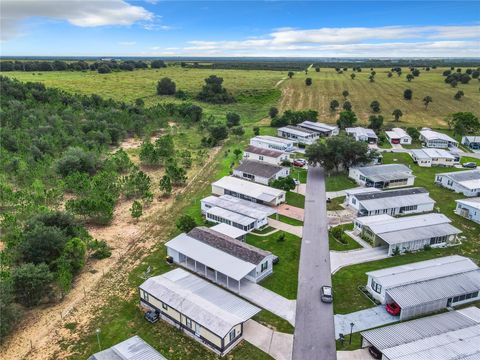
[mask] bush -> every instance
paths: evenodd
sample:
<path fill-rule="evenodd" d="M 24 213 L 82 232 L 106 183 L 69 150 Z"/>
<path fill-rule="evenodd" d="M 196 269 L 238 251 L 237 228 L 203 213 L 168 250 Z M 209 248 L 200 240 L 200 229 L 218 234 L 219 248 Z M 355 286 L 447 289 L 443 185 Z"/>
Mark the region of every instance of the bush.
<path fill-rule="evenodd" d="M 157 94 L 160 95 L 174 95 L 176 91 L 176 84 L 170 78 L 166 77 L 163 77 L 157 84 Z"/>
<path fill-rule="evenodd" d="M 103 240 L 99 241 L 97 240 L 93 240 L 88 243 L 88 248 L 91 252 L 91 257 L 95 259 L 102 259 L 107 258 L 111 256 L 111 249 L 109 245 Z"/>

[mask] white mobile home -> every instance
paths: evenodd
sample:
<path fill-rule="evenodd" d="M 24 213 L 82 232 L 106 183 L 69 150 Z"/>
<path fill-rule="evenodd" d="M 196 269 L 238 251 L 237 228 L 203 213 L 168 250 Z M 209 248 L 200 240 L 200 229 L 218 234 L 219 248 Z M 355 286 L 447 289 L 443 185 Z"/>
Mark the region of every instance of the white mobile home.
<path fill-rule="evenodd" d="M 464 145 L 470 148 L 471 149 L 476 150 L 480 149 L 480 136 L 463 136 L 461 142 Z"/>
<path fill-rule="evenodd" d="M 372 129 L 365 128 L 361 127 L 351 127 L 345 129 L 347 134 L 348 134 L 354 137 L 356 141 L 361 141 L 366 142 L 370 144 L 376 144 L 378 141 L 378 137 Z"/>
<path fill-rule="evenodd" d="M 178 268 L 167 273 L 149 278 L 139 286 L 140 303 L 142 307 L 156 311 L 161 319 L 171 324 L 201 343 L 222 357 L 236 346 L 243 338 L 243 324 L 261 310 L 229 292 L 203 279 L 180 268 Z"/>
<path fill-rule="evenodd" d="M 247 230 L 243 229 L 244 223 L 242 220 L 240 225 L 235 222 L 234 215 L 239 215 L 240 219 L 245 218 L 248 224 L 253 224 L 253 228 L 258 229 L 268 224 L 268 217 L 276 213 L 274 208 L 245 200 L 229 195 L 224 195 L 220 196 L 209 196 L 201 200 L 201 212 L 205 215 L 207 220 L 217 223 L 224 223 L 249 232 L 251 229 Z M 210 216 L 213 214 L 219 217 L 219 212 L 211 212 L 212 209 L 220 209 L 225 211 L 225 218 Z"/>
<path fill-rule="evenodd" d="M 450 306 L 462 305 L 479 299 L 480 283 L 480 268 L 471 260 L 462 256 L 454 255 L 379 270 L 366 273 L 368 277 L 366 287 L 367 291 L 377 300 L 383 304 L 396 303 L 401 307 L 400 320 L 404 320 L 416 316 L 444 309 Z"/>
<path fill-rule="evenodd" d="M 225 223 L 219 223 L 209 228 L 210 229 L 220 233 L 236 239 L 241 241 L 245 241 L 246 236 L 248 232 L 233 226 L 229 225 Z"/>
<path fill-rule="evenodd" d="M 276 206 L 284 202 L 285 202 L 286 192 L 278 189 L 244 180 L 231 176 L 226 176 L 212 184 L 212 194 L 220 196 L 223 195 L 229 195 L 243 199 L 255 203 L 263 204 L 271 206 Z"/>
<path fill-rule="evenodd" d="M 420 135 L 419 139 L 424 143 L 426 147 L 433 148 L 442 148 L 455 147 L 459 144 L 456 140 L 445 134 L 429 129 L 423 129 L 420 131 Z"/>
<path fill-rule="evenodd" d="M 409 186 L 413 186 L 415 177 L 413 174 L 411 169 L 402 164 L 387 164 L 383 165 L 377 165 L 352 168 L 349 169 L 349 177 L 356 181 L 359 185 L 383 189 Z"/>
<path fill-rule="evenodd" d="M 359 217 L 354 221 L 361 226 L 360 236 L 375 246 L 385 246 L 388 250 L 388 255 L 394 255 L 397 253 L 404 253 L 408 251 L 416 251 L 425 249 L 425 247 L 444 247 L 456 243 L 457 235 L 462 232 L 450 224 L 451 220 L 444 215 L 439 213 L 424 214 L 397 218 L 392 217 L 379 221 L 372 222 L 374 216 Z M 375 216 L 385 216 L 385 214 Z"/>
<path fill-rule="evenodd" d="M 464 171 L 452 172 L 448 173 L 436 174 L 435 179 L 435 183 L 441 186 L 454 191 L 457 193 L 461 193 L 468 197 L 475 197 L 480 196 L 480 170 L 468 170 Z"/>
<path fill-rule="evenodd" d="M 265 148 L 249 145 L 244 151 L 244 160 L 250 160 L 261 161 L 267 163 L 275 165 L 281 165 L 285 161 L 289 161 L 289 155 L 284 153 L 283 151 L 273 150 Z"/>
<path fill-rule="evenodd" d="M 87 360 L 137 360 L 141 359 L 156 360 L 168 360 L 164 357 L 151 346 L 138 336 L 136 335 L 111 347 L 94 354 Z"/>
<path fill-rule="evenodd" d="M 264 135 L 266 136 L 256 136 L 250 139 L 250 145 L 263 148 L 275 150 L 279 151 L 290 152 L 295 150 L 295 146 L 296 142 L 287 139 L 271 136 Z"/>
<path fill-rule="evenodd" d="M 419 166 L 424 167 L 438 166 L 451 167 L 458 164 L 457 157 L 453 155 L 449 152 L 445 150 L 441 149 L 434 149 L 427 148 L 423 149 L 416 149 L 409 151 L 412 158 Z"/>
<path fill-rule="evenodd" d="M 317 122 L 307 121 L 305 121 L 297 125 L 300 127 L 309 130 L 311 130 L 317 133 L 321 136 L 327 137 L 332 136 L 338 135 L 339 134 L 339 130 L 338 126 Z"/>
<path fill-rule="evenodd" d="M 317 140 L 318 140 L 320 135 L 317 132 L 296 126 L 286 126 L 278 129 L 277 131 L 277 135 L 283 138 L 290 139 L 298 143 L 306 145 L 311 145 Z"/>
<path fill-rule="evenodd" d="M 431 360 L 435 359 L 442 360 L 475 360 L 479 358 L 480 350 L 480 308 L 472 306 L 472 307 L 431 316 L 361 332 L 363 348 L 372 347 L 380 353 L 379 359 L 386 360 Z"/>
<path fill-rule="evenodd" d="M 475 197 L 477 198 L 472 198 L 456 200 L 456 206 L 455 213 L 479 224 L 480 224 L 480 197 Z"/>
<path fill-rule="evenodd" d="M 358 216 L 369 216 L 373 215 L 386 214 L 394 216 L 397 215 L 403 215 L 433 211 L 435 201 L 429 197 L 428 191 L 423 188 L 409 188 L 405 189 L 401 189 L 381 191 L 377 189 L 370 189 L 370 192 L 352 193 L 346 190 L 346 204 L 357 211 Z"/>
<path fill-rule="evenodd" d="M 390 143 L 393 144 L 408 145 L 412 143 L 412 139 L 411 137 L 404 129 L 400 128 L 394 128 L 390 131 L 386 131 L 385 133 Z"/>
<path fill-rule="evenodd" d="M 238 167 L 233 170 L 233 176 L 265 185 L 268 185 L 271 181 L 286 177 L 290 174 L 290 170 L 288 167 L 284 167 L 263 162 L 259 161 L 249 160 L 243 160 Z"/>

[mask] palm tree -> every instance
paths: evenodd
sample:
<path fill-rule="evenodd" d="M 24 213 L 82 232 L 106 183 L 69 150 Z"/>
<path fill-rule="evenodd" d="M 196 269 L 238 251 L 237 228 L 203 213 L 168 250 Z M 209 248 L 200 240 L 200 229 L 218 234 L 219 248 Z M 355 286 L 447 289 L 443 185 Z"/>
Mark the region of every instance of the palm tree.
<path fill-rule="evenodd" d="M 400 119 L 403 115 L 402 111 L 399 109 L 395 109 L 392 113 L 392 114 L 394 117 L 396 122 L 400 121 Z"/>
<path fill-rule="evenodd" d="M 425 104 L 425 108 L 427 108 L 429 104 L 429 103 L 433 102 L 433 100 L 431 96 L 425 96 L 423 99 L 423 103 Z"/>

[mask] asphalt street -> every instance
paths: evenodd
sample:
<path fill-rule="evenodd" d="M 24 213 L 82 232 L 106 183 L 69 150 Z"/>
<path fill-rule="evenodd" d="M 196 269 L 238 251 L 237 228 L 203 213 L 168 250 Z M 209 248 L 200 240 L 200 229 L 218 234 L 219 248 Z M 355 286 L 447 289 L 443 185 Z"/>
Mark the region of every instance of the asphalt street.
<path fill-rule="evenodd" d="M 301 249 L 299 271 L 299 282 L 297 298 L 295 328 L 293 350 L 293 360 L 327 360 L 336 359 L 335 328 L 332 304 L 323 303 L 320 299 L 320 290 L 323 285 L 331 285 L 331 275 L 328 236 L 328 222 L 326 208 L 325 177 L 323 168 L 310 166 L 308 171 L 305 206 L 305 216 Z"/>

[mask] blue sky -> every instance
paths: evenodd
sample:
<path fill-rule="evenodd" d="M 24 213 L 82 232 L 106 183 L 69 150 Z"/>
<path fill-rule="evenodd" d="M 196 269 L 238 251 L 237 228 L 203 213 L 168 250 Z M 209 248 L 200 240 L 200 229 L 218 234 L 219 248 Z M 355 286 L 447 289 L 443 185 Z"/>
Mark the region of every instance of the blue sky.
<path fill-rule="evenodd" d="M 141 1 L 107 0 L 2 0 L 1 5 L 1 55 L 100 56 L 267 56 L 410 57 L 480 57 L 480 2 L 442 1 L 431 2 L 413 1 L 377 1 L 373 2 L 357 1 L 316 2 L 284 1 L 167 1 L 149 0 Z"/>

